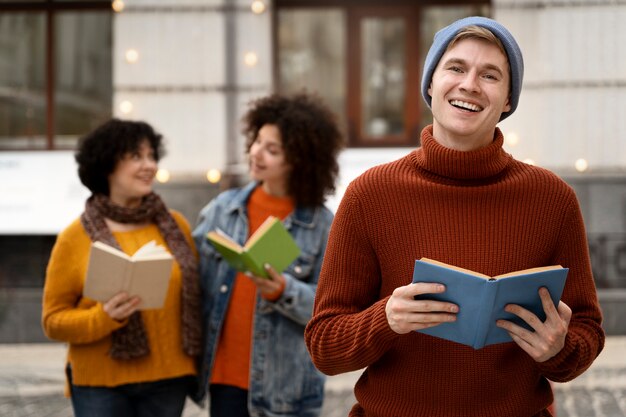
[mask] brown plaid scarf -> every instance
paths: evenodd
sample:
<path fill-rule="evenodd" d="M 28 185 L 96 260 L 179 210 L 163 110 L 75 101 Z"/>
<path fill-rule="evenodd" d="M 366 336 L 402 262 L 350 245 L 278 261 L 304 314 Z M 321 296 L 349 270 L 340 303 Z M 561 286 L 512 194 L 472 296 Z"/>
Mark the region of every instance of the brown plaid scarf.
<path fill-rule="evenodd" d="M 155 223 L 180 267 L 182 275 L 181 307 L 183 351 L 190 356 L 199 356 L 201 349 L 200 301 L 199 282 L 196 259 L 186 239 L 160 197 L 154 192 L 143 198 L 141 205 L 136 208 L 127 208 L 114 205 L 107 196 L 100 194 L 92 195 L 86 202 L 85 210 L 81 216 L 81 222 L 92 241 L 101 241 L 114 247 L 121 249 L 105 222 L 105 217 L 120 223 L 129 224 L 151 222 Z M 112 344 L 109 354 L 113 359 L 134 359 L 149 354 L 149 344 L 140 312 L 135 312 L 129 318 L 128 324 L 112 333 Z"/>

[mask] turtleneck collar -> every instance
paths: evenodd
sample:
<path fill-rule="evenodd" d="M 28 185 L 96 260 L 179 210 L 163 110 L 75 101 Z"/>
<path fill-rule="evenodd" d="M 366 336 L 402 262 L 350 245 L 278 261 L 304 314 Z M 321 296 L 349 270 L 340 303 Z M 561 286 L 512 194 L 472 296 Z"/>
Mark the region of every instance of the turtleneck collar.
<path fill-rule="evenodd" d="M 441 177 L 458 180 L 478 180 L 496 176 L 505 170 L 513 160 L 512 156 L 505 152 L 503 148 L 503 135 L 499 128 L 495 128 L 494 139 L 489 145 L 473 151 L 459 151 L 442 146 L 432 137 L 432 124 L 422 129 L 421 138 L 421 146 L 414 151 L 415 163 L 421 169 Z"/>

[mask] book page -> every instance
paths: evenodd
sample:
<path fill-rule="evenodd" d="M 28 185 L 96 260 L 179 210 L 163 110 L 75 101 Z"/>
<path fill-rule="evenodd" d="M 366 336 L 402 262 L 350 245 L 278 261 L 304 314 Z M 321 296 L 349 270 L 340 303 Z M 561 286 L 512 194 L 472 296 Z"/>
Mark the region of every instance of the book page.
<path fill-rule="evenodd" d="M 158 245 L 154 239 L 141 247 L 136 251 L 132 257 L 133 260 L 138 259 L 157 258 L 167 258 L 171 256 L 167 250 L 163 245 Z"/>
<path fill-rule="evenodd" d="M 448 264 L 427 258 L 420 258 L 421 261 L 446 268 L 452 269 L 456 271 L 482 278 L 491 279 L 491 277 L 487 275 L 478 272 L 463 268 Z"/>
<path fill-rule="evenodd" d="M 113 296 L 119 292 L 126 290 L 128 285 L 127 278 L 130 273 L 129 268 L 131 264 L 128 256 L 124 253 L 101 242 L 94 242 L 91 249 L 83 293 L 87 297 L 91 298 L 97 301 L 106 302 Z"/>
<path fill-rule="evenodd" d="M 92 252 L 94 247 L 95 248 L 96 248 L 100 251 L 106 252 L 112 255 L 120 257 L 127 259 L 130 259 L 130 256 L 129 256 L 124 252 L 118 249 L 100 241 L 97 241 L 92 243 Z"/>
<path fill-rule="evenodd" d="M 421 258 L 420 260 L 427 263 L 451 269 L 471 275 L 488 279 L 498 279 L 513 276 L 523 275 L 557 269 L 561 269 L 563 267 L 560 265 L 553 265 L 540 267 L 536 267 L 522 270 L 515 271 L 503 274 L 498 275 L 493 277 L 474 271 L 427 258 Z"/>
<path fill-rule="evenodd" d="M 562 265 L 552 265 L 550 266 L 538 267 L 521 270 L 503 274 L 492 277 L 496 279 L 504 278 L 514 276 L 524 275 L 558 269 L 562 269 Z"/>
<path fill-rule="evenodd" d="M 172 270 L 173 258 L 168 259 L 153 260 L 138 260 L 133 263 L 132 279 L 126 291 L 132 296 L 138 295 L 141 300 L 139 307 L 141 309 L 149 309 L 162 308 L 167 294 Z"/>
<path fill-rule="evenodd" d="M 207 233 L 207 237 L 210 241 L 214 243 L 222 246 L 236 253 L 242 253 L 244 249 L 227 235 L 219 229 Z"/>
<path fill-rule="evenodd" d="M 117 249 L 100 242 L 94 242 L 91 249 L 83 295 L 101 302 L 105 302 L 118 293 L 124 291 L 131 296 L 138 295 L 141 299 L 140 309 L 161 308 L 164 302 L 167 293 L 172 269 L 173 257 L 162 245 L 157 245 L 155 241 L 151 241 L 138 250 L 132 258 Z"/>
<path fill-rule="evenodd" d="M 266 231 L 274 225 L 279 219 L 273 216 L 269 216 L 257 229 L 248 240 L 244 246 L 245 250 L 249 248 L 264 235 Z"/>

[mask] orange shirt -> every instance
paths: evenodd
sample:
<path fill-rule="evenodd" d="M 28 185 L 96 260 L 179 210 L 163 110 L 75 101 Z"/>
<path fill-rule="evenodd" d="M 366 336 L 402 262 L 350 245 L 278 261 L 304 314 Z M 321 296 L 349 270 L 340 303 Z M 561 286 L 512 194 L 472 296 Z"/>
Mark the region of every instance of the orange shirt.
<path fill-rule="evenodd" d="M 235 386 L 244 389 L 248 389 L 249 383 L 249 373 L 252 348 L 252 332 L 256 301 L 257 290 L 255 284 L 242 273 L 237 273 L 231 298 L 224 322 L 221 336 L 219 340 L 211 377 L 211 383 Z M 293 211 L 294 207 L 293 200 L 289 197 L 276 197 L 268 194 L 259 185 L 251 195 L 247 205 L 249 225 L 249 238 L 269 215 L 283 219 Z"/>

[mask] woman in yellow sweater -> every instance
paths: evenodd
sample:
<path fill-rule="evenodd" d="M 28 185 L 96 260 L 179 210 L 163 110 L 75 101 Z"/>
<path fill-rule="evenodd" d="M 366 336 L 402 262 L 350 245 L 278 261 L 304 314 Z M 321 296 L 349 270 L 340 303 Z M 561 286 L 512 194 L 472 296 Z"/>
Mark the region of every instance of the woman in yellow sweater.
<path fill-rule="evenodd" d="M 200 353 L 199 291 L 196 255 L 187 222 L 181 214 L 167 209 L 159 196 L 152 191 L 152 185 L 162 151 L 162 137 L 147 123 L 113 119 L 107 122 L 81 140 L 76 156 L 80 180 L 92 193 L 81 216 L 60 233 L 53 249 L 47 270 L 43 301 L 43 328 L 48 337 L 68 343 L 67 373 L 73 408 L 76 416 L 141 416 L 176 417 L 181 416 L 186 396 L 196 373 L 194 357 Z M 175 259 L 165 303 L 162 309 L 141 310 L 141 299 L 119 293 L 104 303 L 97 302 L 82 295 L 90 248 L 92 241 L 101 241 L 131 254 L 151 240 L 168 248 Z"/>

